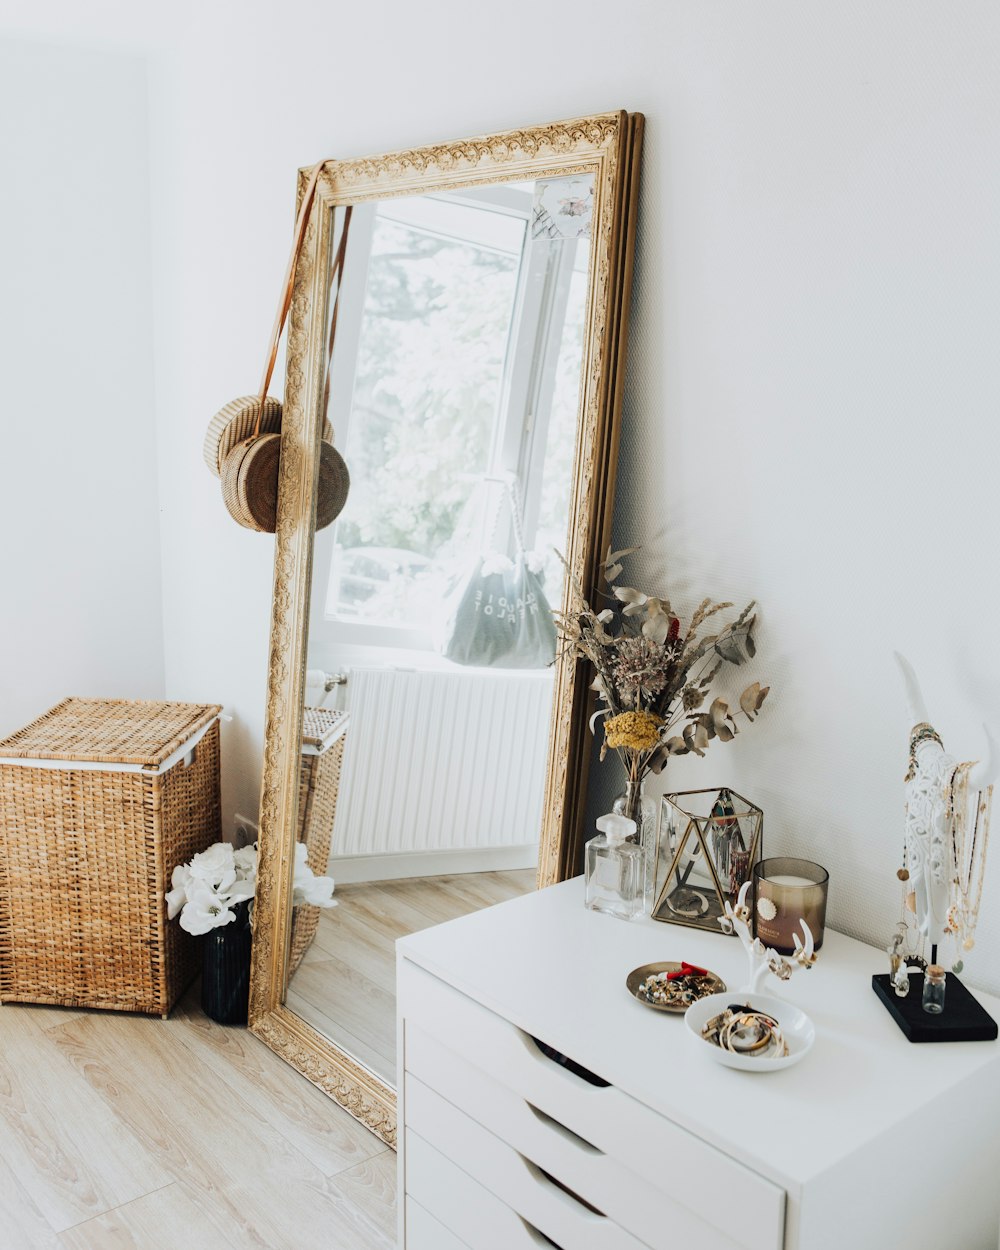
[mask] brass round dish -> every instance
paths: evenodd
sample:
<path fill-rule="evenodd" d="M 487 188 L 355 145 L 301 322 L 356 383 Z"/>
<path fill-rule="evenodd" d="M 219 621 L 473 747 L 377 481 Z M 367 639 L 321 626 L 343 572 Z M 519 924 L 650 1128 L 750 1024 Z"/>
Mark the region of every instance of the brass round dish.
<path fill-rule="evenodd" d="M 675 1014 L 685 1014 L 691 1002 L 679 1002 L 675 1004 L 661 1004 L 650 1001 L 643 993 L 641 987 L 650 975 L 680 971 L 682 967 L 681 962 L 671 961 L 648 964 L 637 968 L 630 972 L 626 980 L 626 986 L 630 994 L 643 1005 L 653 1010 Z M 726 992 L 727 986 L 717 975 L 707 969 L 703 985 L 692 1001 L 714 994 Z"/>

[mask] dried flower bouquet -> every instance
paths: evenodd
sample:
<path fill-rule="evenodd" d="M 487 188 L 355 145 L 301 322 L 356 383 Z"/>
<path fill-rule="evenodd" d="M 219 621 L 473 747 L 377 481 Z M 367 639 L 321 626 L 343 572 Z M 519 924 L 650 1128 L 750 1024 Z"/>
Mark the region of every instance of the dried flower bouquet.
<path fill-rule="evenodd" d="M 609 553 L 603 567 L 609 606 L 595 612 L 578 584 L 571 578 L 571 611 L 555 614 L 562 638 L 580 655 L 591 661 L 597 671 L 592 687 L 604 705 L 590 721 L 593 732 L 599 719 L 603 719 L 605 738 L 600 755 L 603 760 L 609 748 L 617 752 L 625 770 L 631 794 L 637 794 L 645 775 L 660 773 L 669 758 L 693 752 L 702 756 L 712 740 L 731 741 L 738 731 L 737 715 L 753 722 L 770 689 L 755 681 L 742 691 L 737 712 L 718 696 L 702 711 L 714 680 L 725 665 L 740 666 L 755 655 L 753 601 L 718 633 L 704 632 L 707 621 L 734 605 L 702 600 L 685 631 L 668 601 L 618 583 L 623 560 L 639 548 L 631 548 Z"/>

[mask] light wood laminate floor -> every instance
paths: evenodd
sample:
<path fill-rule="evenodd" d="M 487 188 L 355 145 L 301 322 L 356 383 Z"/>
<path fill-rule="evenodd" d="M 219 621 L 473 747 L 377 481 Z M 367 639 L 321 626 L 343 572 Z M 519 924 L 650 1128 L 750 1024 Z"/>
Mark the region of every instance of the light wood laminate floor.
<path fill-rule="evenodd" d="M 216 1025 L 202 1015 L 193 991 L 168 1019 L 12 1005 L 0 1006 L 0 1247 L 11 1250 L 389 1250 L 395 1243 L 395 1154 L 244 1029 Z"/>
<path fill-rule="evenodd" d="M 321 913 L 317 935 L 292 980 L 286 999 L 289 1008 L 394 1086 L 395 1082 L 395 939 L 534 890 L 535 869 L 461 874 L 337 886 L 338 907 Z"/>

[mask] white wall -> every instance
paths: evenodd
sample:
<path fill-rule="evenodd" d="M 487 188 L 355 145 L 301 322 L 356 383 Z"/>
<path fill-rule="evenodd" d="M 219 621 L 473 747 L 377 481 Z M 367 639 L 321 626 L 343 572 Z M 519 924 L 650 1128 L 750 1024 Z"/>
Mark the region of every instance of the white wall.
<path fill-rule="evenodd" d="M 146 62 L 134 55 L 0 37 L 0 359 L 3 363 L 2 472 L 0 479 L 0 734 L 9 733 L 68 695 L 163 698 L 163 643 L 153 401 Z"/>
<path fill-rule="evenodd" d="M 289 234 L 296 165 L 625 106 L 648 116 L 636 291 L 617 526 L 621 540 L 646 543 L 638 574 L 688 608 L 704 593 L 762 600 L 759 676 L 774 688 L 759 725 L 705 759 L 671 764 L 671 788 L 728 781 L 764 805 L 768 851 L 795 849 L 832 868 L 831 917 L 838 926 L 882 943 L 895 922 L 906 726 L 890 649 L 899 645 L 917 664 L 945 739 L 966 756 L 977 751 L 976 722 L 1000 717 L 1000 666 L 996 644 L 994 472 L 1000 447 L 998 172 L 1000 13 L 989 0 L 946 6 L 934 0 L 628 0 L 474 6 L 443 0 L 418 5 L 216 4 L 172 11 L 179 47 L 157 70 L 154 116 L 158 420 L 163 536 L 167 685 L 170 696 L 224 699 L 238 718 L 225 737 L 227 809 L 255 804 L 264 690 L 272 541 L 233 527 L 199 458 L 203 428 L 218 406 L 255 386 Z M 995 847 L 972 979 L 1000 990 L 1000 854 Z M 97 11 L 109 32 L 135 9 L 106 0 Z"/>
<path fill-rule="evenodd" d="M 230 749 L 232 801 L 250 803 L 257 780 L 271 542 L 232 527 L 194 453 L 205 421 L 230 396 L 253 387 L 289 232 L 295 167 L 325 155 L 359 154 L 621 106 L 646 112 L 648 127 L 618 525 L 621 540 L 647 544 L 639 572 L 689 607 L 704 593 L 762 600 L 759 673 L 774 689 L 761 724 L 705 760 L 672 765 L 671 787 L 729 781 L 765 806 L 768 850 L 797 849 L 830 865 L 833 922 L 881 943 L 896 919 L 905 726 L 890 650 L 900 645 L 920 668 L 942 729 L 960 752 L 976 752 L 975 724 L 989 714 L 999 721 L 1000 669 L 992 624 L 999 600 L 992 574 L 1000 332 L 996 75 L 1000 14 L 985 0 L 950 9 L 935 3 L 688 3 L 672 0 L 474 7 L 438 1 L 417 6 L 266 5 L 261 0 L 238 11 L 216 6 L 203 16 L 166 101 L 173 148 L 158 172 L 177 189 L 159 260 L 177 337 L 160 357 L 168 689 L 180 697 L 211 690 L 234 705 L 242 730 Z M 1000 989 L 1000 905 L 989 898 L 972 975 Z M 216 648 L 195 645 L 197 606 L 210 611 Z M 990 887 L 1000 881 L 1000 855 L 995 854 Z"/>

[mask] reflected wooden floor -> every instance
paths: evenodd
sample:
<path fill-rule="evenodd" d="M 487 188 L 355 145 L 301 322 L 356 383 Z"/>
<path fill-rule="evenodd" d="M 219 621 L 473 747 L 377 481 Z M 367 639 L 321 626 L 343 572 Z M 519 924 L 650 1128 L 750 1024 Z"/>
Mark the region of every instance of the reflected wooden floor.
<path fill-rule="evenodd" d="M 499 872 L 474 873 L 337 886 L 338 907 L 321 913 L 317 935 L 290 984 L 287 999 L 289 1008 L 391 1084 L 395 1085 L 395 939 L 529 892 L 535 888 L 535 869 Z"/>
<path fill-rule="evenodd" d="M 216 1025 L 201 1014 L 195 989 L 168 1019 L 17 1005 L 0 1006 L 0 1245 L 6 1250 L 295 1250 L 339 1245 L 352 1250 L 391 1250 L 395 1243 L 395 1154 L 244 1029 Z"/>

